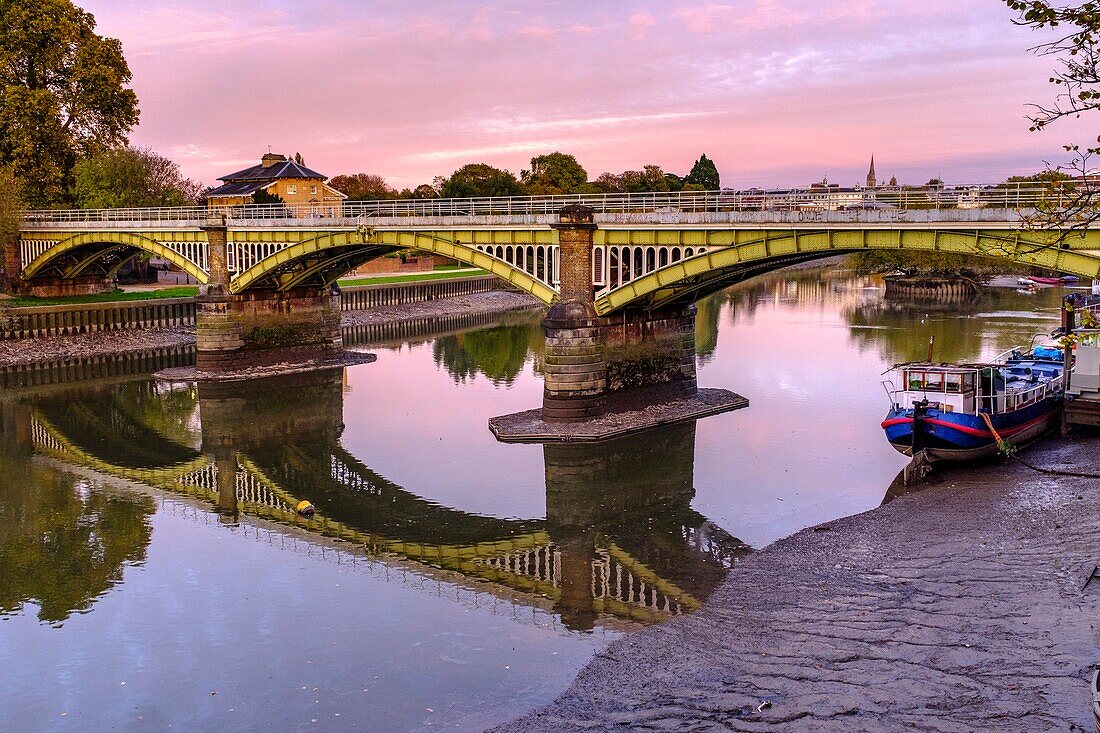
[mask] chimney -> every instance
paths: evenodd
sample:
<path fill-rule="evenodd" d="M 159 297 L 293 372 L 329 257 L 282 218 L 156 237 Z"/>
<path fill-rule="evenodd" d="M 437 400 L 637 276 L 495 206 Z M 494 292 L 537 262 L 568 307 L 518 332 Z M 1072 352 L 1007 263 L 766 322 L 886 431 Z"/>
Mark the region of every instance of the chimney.
<path fill-rule="evenodd" d="M 262 167 L 267 168 L 271 167 L 276 164 L 281 162 L 285 162 L 287 159 L 284 155 L 271 153 L 270 152 L 263 155 L 261 162 Z"/>

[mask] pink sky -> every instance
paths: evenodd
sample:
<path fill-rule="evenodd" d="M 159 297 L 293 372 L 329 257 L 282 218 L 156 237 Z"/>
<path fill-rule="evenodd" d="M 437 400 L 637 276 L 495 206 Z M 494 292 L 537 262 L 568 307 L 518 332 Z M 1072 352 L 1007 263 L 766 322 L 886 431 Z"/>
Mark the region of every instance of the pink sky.
<path fill-rule="evenodd" d="M 1062 160 L 1062 143 L 1095 140 L 1095 126 L 1071 120 L 1042 133 L 1028 133 L 1027 103 L 1051 100 L 1050 61 L 1027 53 L 1042 36 L 1011 24 L 1012 15 L 1000 0 L 755 0 L 645 2 L 376 0 L 77 0 L 97 18 L 100 33 L 122 39 L 141 104 L 141 123 L 131 141 L 175 158 L 187 175 L 212 185 L 216 177 L 256 163 L 263 151 L 302 152 L 307 164 L 329 176 L 362 171 L 381 174 L 395 187 L 415 186 L 470 162 L 485 162 L 519 172 L 533 155 L 558 150 L 575 154 L 591 176 L 654 164 L 683 175 L 702 151 L 716 161 L 726 187 L 801 185 L 824 176 L 847 185 L 863 178 L 872 151 L 880 177 L 918 183 L 937 175 L 950 182 L 993 181 Z"/>

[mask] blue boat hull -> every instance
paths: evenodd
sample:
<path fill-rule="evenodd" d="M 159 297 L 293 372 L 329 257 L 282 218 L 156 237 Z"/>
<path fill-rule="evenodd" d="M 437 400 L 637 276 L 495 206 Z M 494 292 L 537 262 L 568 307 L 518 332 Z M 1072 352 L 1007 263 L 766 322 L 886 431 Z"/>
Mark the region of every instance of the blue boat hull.
<path fill-rule="evenodd" d="M 923 434 L 918 441 L 931 457 L 942 460 L 966 460 L 994 455 L 998 450 L 996 438 L 981 415 L 970 415 L 929 408 L 923 421 Z M 1019 445 L 1035 439 L 1055 427 L 1062 404 L 1062 395 L 1055 395 L 1015 411 L 991 416 L 993 426 L 1003 439 L 1015 445 Z M 901 410 L 894 409 L 889 412 L 882 426 L 890 443 L 901 453 L 912 456 L 913 436 L 913 409 Z"/>

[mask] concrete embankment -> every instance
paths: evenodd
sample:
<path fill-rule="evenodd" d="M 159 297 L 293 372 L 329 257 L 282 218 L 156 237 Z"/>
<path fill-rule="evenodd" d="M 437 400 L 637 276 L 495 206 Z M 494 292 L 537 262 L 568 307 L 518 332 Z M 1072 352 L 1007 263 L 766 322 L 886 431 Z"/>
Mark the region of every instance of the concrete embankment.
<path fill-rule="evenodd" d="M 170 347 L 189 346 L 195 343 L 194 325 L 168 326 L 149 325 L 144 327 L 69 333 L 37 338 L 0 339 L 0 368 L 156 350 Z M 531 296 L 522 293 L 494 290 L 431 300 L 400 304 L 389 304 L 342 312 L 343 327 L 378 326 L 389 323 L 490 313 L 538 307 L 539 302 Z M 357 338 L 356 343 L 370 343 L 370 338 Z"/>
<path fill-rule="evenodd" d="M 896 498 L 878 509 L 803 531 L 742 559 L 699 612 L 618 640 L 591 662 L 556 702 L 499 729 L 503 731 L 640 730 L 830 731 L 1070 731 L 1093 729 L 1088 682 L 1092 667 L 1100 663 L 1100 577 L 1089 581 L 1100 560 L 1100 480 L 1043 475 L 1009 461 L 944 473 L 942 483 Z M 1027 451 L 1028 461 L 1047 467 L 1100 474 L 1100 436 L 1066 443 L 1051 439 Z"/>

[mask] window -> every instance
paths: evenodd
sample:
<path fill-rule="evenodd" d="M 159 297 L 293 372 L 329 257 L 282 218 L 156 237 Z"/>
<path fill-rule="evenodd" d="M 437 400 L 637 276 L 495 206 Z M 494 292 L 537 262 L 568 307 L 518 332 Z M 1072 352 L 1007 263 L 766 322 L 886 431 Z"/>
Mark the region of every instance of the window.
<path fill-rule="evenodd" d="M 310 191 L 311 195 L 317 195 L 318 191 L 318 187 L 316 185 L 312 185 L 314 186 L 311 186 Z"/>
<path fill-rule="evenodd" d="M 287 185 L 287 192 L 288 194 L 293 195 L 297 194 L 297 186 L 295 185 Z"/>

